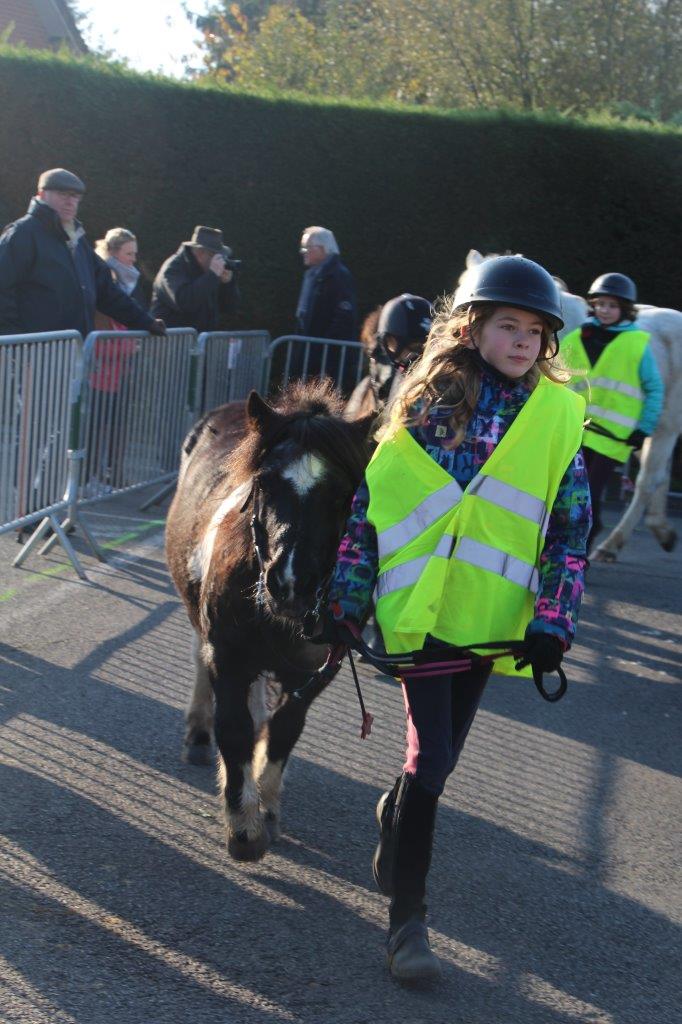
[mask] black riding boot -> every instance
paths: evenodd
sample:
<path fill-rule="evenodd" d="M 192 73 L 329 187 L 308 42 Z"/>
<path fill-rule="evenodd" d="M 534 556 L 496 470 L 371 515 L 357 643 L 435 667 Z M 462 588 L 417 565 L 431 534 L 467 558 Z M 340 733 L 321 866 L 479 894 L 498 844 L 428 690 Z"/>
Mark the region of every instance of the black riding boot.
<path fill-rule="evenodd" d="M 396 780 L 393 789 L 382 794 L 376 806 L 376 816 L 380 831 L 380 838 L 373 857 L 373 873 L 376 885 L 382 894 L 388 896 L 393 896 L 393 865 L 394 849 L 393 824 L 395 807 L 401 787 L 409 776 L 401 775 Z"/>
<path fill-rule="evenodd" d="M 440 965 L 430 948 L 425 920 L 426 908 L 424 901 L 426 880 L 430 864 L 438 796 L 425 789 L 413 775 L 403 774 L 377 811 L 381 827 L 381 836 L 374 860 L 375 877 L 380 888 L 392 896 L 389 914 L 390 924 L 387 949 L 387 957 L 391 974 L 398 980 L 408 982 L 434 979 L 440 975 Z"/>

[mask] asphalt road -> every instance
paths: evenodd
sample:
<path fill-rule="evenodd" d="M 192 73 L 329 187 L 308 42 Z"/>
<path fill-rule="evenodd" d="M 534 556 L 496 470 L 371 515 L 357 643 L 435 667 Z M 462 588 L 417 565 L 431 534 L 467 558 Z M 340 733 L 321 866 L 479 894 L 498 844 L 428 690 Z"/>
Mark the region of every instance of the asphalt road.
<path fill-rule="evenodd" d="M 294 1021 L 327 1024 L 447 1024 L 671 1024 L 680 1018 L 680 757 L 679 692 L 682 657 L 682 551 L 666 556 L 642 529 L 617 565 L 592 567 L 578 644 L 569 657 L 570 693 L 556 707 L 542 702 L 529 682 L 491 681 L 458 768 L 441 802 L 429 895 L 433 945 L 445 964 L 442 984 L 428 991 L 404 991 L 387 978 L 383 958 L 386 905 L 372 885 L 370 862 L 376 835 L 373 804 L 400 768 L 404 725 L 400 693 L 394 683 L 363 669 L 366 701 L 376 720 L 370 740 L 359 740 L 359 712 L 347 670 L 315 704 L 287 775 L 282 839 L 259 865 L 238 865 L 227 858 L 212 769 L 181 765 L 182 711 L 190 686 L 189 627 L 165 571 L 160 510 L 141 514 L 131 497 L 92 509 L 87 518 L 112 559 L 105 567 L 85 556 L 90 582 L 81 583 L 58 551 L 13 571 L 14 537 L 0 537 L 0 1021 L 4 1024 L 265 1024 Z"/>

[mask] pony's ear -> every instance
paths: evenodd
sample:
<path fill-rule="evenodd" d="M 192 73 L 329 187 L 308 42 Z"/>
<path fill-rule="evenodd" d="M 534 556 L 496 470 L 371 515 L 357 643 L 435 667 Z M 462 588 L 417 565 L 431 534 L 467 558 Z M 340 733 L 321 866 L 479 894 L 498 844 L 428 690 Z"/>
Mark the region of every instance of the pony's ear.
<path fill-rule="evenodd" d="M 277 415 L 273 409 L 260 395 L 257 391 L 252 390 L 249 395 L 246 404 L 246 415 L 250 428 L 263 433 L 267 427 Z"/>
<path fill-rule="evenodd" d="M 478 250 L 470 249 L 466 258 L 465 265 L 468 270 L 479 265 L 483 262 L 482 254 Z"/>

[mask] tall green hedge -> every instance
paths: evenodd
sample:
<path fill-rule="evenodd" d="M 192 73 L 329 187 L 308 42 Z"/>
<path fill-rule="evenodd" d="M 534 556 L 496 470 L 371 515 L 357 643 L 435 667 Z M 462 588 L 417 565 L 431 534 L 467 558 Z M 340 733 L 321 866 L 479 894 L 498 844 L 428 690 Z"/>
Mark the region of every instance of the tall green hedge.
<path fill-rule="evenodd" d="M 679 233 L 682 220 L 682 132 L 500 114 L 439 113 L 259 97 L 198 85 L 189 85 L 68 60 L 64 57 L 0 49 L 0 213 L 3 223 L 24 213 L 40 170 L 60 164 L 76 171 L 89 184 L 81 215 L 92 240 L 113 225 L 126 225 L 138 234 L 143 267 L 150 276 L 198 222 L 221 226 L 236 255 L 243 257 L 241 325 L 266 327 L 276 334 L 291 329 L 301 270 L 297 249 L 301 228 L 316 222 L 332 228 L 357 282 L 362 312 L 404 289 L 431 297 L 451 288 L 471 246 L 486 251 L 520 251 L 564 277 L 574 291 L 583 292 L 596 274 L 614 269 L 634 276 L 644 301 L 680 307 Z"/>

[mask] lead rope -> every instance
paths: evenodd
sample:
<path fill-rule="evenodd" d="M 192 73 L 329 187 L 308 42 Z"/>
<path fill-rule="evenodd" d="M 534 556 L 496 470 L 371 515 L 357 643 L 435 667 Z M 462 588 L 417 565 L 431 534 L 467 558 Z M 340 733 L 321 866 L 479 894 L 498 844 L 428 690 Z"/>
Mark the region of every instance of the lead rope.
<path fill-rule="evenodd" d="M 359 679 L 351 649 L 347 647 L 347 654 L 351 669 L 361 710 L 362 714 L 362 722 L 360 735 L 361 739 L 365 739 L 371 734 L 374 716 L 366 710 L 360 685 Z"/>

